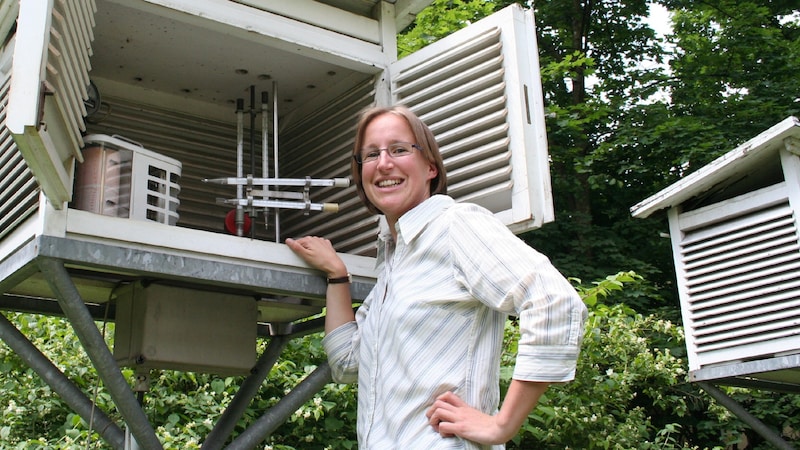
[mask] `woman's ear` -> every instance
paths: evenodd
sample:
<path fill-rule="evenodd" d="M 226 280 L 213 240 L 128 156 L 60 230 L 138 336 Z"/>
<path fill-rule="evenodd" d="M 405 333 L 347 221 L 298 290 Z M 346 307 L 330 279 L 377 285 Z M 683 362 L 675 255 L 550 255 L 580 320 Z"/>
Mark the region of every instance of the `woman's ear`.
<path fill-rule="evenodd" d="M 432 180 L 438 176 L 438 170 L 436 164 L 432 163 L 429 163 L 429 167 L 428 180 Z"/>

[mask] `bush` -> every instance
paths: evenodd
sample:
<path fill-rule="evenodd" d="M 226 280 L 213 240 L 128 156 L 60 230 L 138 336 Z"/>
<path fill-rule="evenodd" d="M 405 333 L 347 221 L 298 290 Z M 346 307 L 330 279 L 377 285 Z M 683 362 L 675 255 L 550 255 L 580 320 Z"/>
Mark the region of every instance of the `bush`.
<path fill-rule="evenodd" d="M 771 447 L 729 412 L 687 381 L 683 328 L 658 314 L 642 315 L 615 300 L 626 289 L 644 281 L 631 272 L 616 274 L 579 290 L 590 311 L 575 381 L 550 387 L 517 436 L 508 445 L 509 449 L 738 449 L 766 450 Z M 98 435 L 89 432 L 86 422 L 68 409 L 61 399 L 5 345 L 0 345 L 0 440 L 5 448 L 28 449 L 64 449 L 105 448 Z M 165 448 L 198 448 L 237 391 L 243 378 L 174 371 L 154 371 L 150 389 L 144 397 L 144 408 Z M 351 450 L 356 448 L 356 386 L 329 383 L 263 443 L 268 450 L 321 449 Z M 7 314 L 10 320 L 105 411 L 120 423 L 109 395 L 105 392 L 69 324 L 64 319 L 26 314 Z M 325 360 L 319 333 L 291 341 L 234 431 L 240 433 Z M 800 443 L 800 397 L 779 393 L 727 388 L 726 392 L 766 423 L 781 431 L 790 442 Z M 506 343 L 501 371 L 503 390 L 507 389 L 513 369 L 518 332 L 514 319 L 506 325 Z M 124 368 L 125 377 L 133 381 L 133 370 Z M 263 351 L 267 342 L 259 341 L 259 351 Z"/>

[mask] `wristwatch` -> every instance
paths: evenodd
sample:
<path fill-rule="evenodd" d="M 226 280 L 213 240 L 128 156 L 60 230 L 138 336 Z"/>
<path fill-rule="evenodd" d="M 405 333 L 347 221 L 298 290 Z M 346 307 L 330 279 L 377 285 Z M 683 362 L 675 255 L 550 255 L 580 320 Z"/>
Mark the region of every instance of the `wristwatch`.
<path fill-rule="evenodd" d="M 352 281 L 352 277 L 350 273 L 347 273 L 347 275 L 342 277 L 334 278 L 327 278 L 327 283 L 330 284 L 334 284 L 351 283 Z"/>

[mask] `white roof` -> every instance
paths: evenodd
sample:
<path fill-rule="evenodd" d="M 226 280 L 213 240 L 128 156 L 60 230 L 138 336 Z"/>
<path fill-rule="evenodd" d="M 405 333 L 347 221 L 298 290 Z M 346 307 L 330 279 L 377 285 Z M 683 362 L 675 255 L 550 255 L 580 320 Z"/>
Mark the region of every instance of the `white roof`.
<path fill-rule="evenodd" d="M 773 157 L 784 144 L 785 139 L 792 136 L 800 138 L 800 120 L 795 117 L 788 117 L 782 121 L 757 136 L 718 158 L 705 166 L 630 208 L 633 217 L 645 218 L 658 211 L 678 205 L 690 199 L 706 192 L 728 179 L 739 174 L 746 174 L 766 159 Z"/>

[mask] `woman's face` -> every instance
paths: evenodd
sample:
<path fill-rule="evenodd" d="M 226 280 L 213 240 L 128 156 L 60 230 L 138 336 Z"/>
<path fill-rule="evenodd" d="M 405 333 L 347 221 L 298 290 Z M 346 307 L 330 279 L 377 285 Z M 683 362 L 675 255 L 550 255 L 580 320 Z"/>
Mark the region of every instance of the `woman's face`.
<path fill-rule="evenodd" d="M 437 176 L 436 166 L 428 161 L 419 150 L 413 149 L 411 155 L 393 158 L 385 151 L 381 151 L 377 160 L 363 163 L 361 169 L 363 187 L 367 197 L 386 217 L 392 227 L 403 214 L 430 197 L 430 181 Z M 414 134 L 404 117 L 386 113 L 374 118 L 365 128 L 363 149 L 384 149 L 395 143 L 405 143 L 416 144 Z"/>

